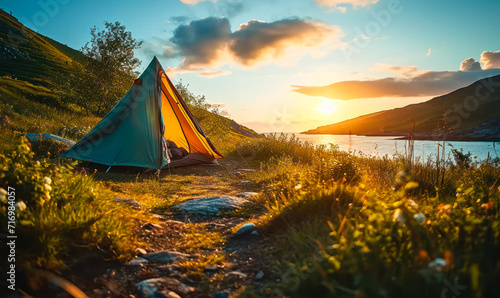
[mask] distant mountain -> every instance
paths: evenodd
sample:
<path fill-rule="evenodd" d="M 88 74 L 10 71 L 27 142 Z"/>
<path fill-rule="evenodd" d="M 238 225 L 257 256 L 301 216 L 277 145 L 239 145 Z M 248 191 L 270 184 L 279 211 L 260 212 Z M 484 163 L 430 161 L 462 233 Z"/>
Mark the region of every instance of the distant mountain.
<path fill-rule="evenodd" d="M 308 134 L 347 134 L 381 136 L 404 136 L 408 134 L 408 130 L 415 124 L 415 139 L 441 139 L 444 133 L 447 140 L 473 140 L 500 141 L 500 75 L 498 75 L 477 81 L 469 86 L 462 88 L 445 95 L 437 97 L 422 103 L 409 105 L 405 107 L 373 113 L 330 125 L 323 126 L 304 132 Z"/>

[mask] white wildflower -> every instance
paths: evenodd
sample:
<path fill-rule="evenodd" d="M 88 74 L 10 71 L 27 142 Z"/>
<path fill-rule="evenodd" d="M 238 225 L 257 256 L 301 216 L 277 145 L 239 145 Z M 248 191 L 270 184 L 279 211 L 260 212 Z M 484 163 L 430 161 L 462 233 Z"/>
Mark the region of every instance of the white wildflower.
<path fill-rule="evenodd" d="M 412 208 L 417 209 L 419 207 L 417 203 L 411 199 L 409 199 L 408 202 L 409 202 L 409 206 Z"/>
<path fill-rule="evenodd" d="M 44 177 L 43 179 L 45 183 L 46 184 L 50 185 L 52 182 L 51 178 L 47 177 Z"/>
<path fill-rule="evenodd" d="M 302 185 L 301 184 L 297 184 L 294 188 L 296 189 L 294 190 L 298 190 L 302 188 Z"/>
<path fill-rule="evenodd" d="M 423 223 L 424 221 L 425 223 L 426 218 L 424 214 L 422 213 L 417 213 L 419 214 L 415 214 L 414 217 L 415 221 L 419 224 Z"/>
<path fill-rule="evenodd" d="M 22 201 L 20 201 L 16 203 L 16 207 L 19 211 L 23 211 L 27 208 L 26 204 Z"/>
<path fill-rule="evenodd" d="M 48 184 L 44 184 L 44 191 L 46 192 L 50 192 L 52 189 L 52 187 Z"/>
<path fill-rule="evenodd" d="M 393 221 L 396 222 L 400 222 L 401 224 L 405 224 L 406 220 L 401 209 L 397 209 L 394 214 L 393 217 Z"/>

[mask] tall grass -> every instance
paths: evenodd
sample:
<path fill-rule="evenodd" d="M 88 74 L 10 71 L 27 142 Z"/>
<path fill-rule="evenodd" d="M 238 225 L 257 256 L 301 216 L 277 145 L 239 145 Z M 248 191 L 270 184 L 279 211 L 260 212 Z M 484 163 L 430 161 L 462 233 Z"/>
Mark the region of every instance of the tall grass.
<path fill-rule="evenodd" d="M 254 155 L 254 162 L 260 162 L 262 171 L 246 176 L 262 185 L 264 191 L 256 200 L 266 208 L 266 213 L 259 220 L 266 234 L 274 239 L 274 252 L 281 265 L 275 268 L 283 273 L 279 293 L 299 297 L 319 296 L 324 297 L 420 297 L 439 296 L 448 281 L 458 280 L 468 288 L 460 293 L 465 297 L 472 297 L 496 291 L 496 286 L 489 282 L 500 275 L 495 266 L 500 259 L 494 252 L 500 251 L 500 212 L 500 169 L 496 163 L 473 163 L 457 154 L 467 165 L 444 159 L 443 146 L 436 147 L 440 151 L 435 160 L 428 159 L 425 163 L 414 161 L 413 146 L 409 143 L 404 157 L 386 158 L 355 157 L 331 147 L 316 147 L 277 135 L 265 139 L 249 141 L 239 149 L 248 157 Z"/>

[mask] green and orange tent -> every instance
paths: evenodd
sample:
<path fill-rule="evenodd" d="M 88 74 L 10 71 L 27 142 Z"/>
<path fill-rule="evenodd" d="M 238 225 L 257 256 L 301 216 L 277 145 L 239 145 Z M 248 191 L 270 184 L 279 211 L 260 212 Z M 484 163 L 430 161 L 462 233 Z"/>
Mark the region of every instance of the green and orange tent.
<path fill-rule="evenodd" d="M 151 63 L 122 98 L 104 118 L 83 138 L 60 156 L 111 166 L 131 166 L 155 169 L 159 170 L 167 166 L 175 167 L 199 164 L 213 164 L 217 158 L 223 158 L 222 154 L 216 149 L 182 99 L 155 56 Z M 189 154 L 181 159 L 177 160 L 170 160 L 165 147 L 165 140 L 173 141 L 179 147 L 186 149 Z"/>

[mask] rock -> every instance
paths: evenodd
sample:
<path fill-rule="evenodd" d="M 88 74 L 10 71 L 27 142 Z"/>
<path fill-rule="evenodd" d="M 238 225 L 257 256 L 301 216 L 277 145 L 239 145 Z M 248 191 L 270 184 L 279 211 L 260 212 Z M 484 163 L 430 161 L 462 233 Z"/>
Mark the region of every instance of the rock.
<path fill-rule="evenodd" d="M 161 219 L 165 219 L 167 218 L 163 215 L 152 213 L 152 215 L 154 218 Z"/>
<path fill-rule="evenodd" d="M 263 271 L 259 271 L 255 276 L 255 280 L 260 280 L 264 277 L 264 273 Z"/>
<path fill-rule="evenodd" d="M 140 209 L 141 208 L 141 204 L 137 201 L 133 199 L 123 198 L 115 197 L 113 200 L 116 202 L 123 203 L 131 206 L 136 209 Z"/>
<path fill-rule="evenodd" d="M 235 234 L 235 236 L 242 236 L 247 235 L 257 230 L 257 227 L 252 223 L 248 223 L 239 228 Z"/>
<path fill-rule="evenodd" d="M 256 230 L 254 231 L 253 231 L 249 234 L 252 236 L 260 236 L 259 232 Z"/>
<path fill-rule="evenodd" d="M 167 289 L 176 293 L 180 293 L 182 295 L 186 295 L 194 291 L 194 288 L 186 285 L 178 280 L 173 278 L 163 277 L 153 278 L 141 281 L 135 285 L 136 290 L 141 294 L 147 291 L 150 293 L 156 293 L 158 288 L 163 288 Z M 156 297 L 154 296 L 141 296 L 144 297 Z"/>
<path fill-rule="evenodd" d="M 137 255 L 143 255 L 147 254 L 147 251 L 145 249 L 141 248 L 136 248 L 135 251 Z"/>
<path fill-rule="evenodd" d="M 6 127 L 10 127 L 11 125 L 10 119 L 9 119 L 7 115 L 0 115 L 0 125 Z"/>
<path fill-rule="evenodd" d="M 247 186 L 251 184 L 252 184 L 252 182 L 248 180 L 244 181 L 242 181 L 237 184 L 240 186 Z"/>
<path fill-rule="evenodd" d="M 178 295 L 178 294 L 174 292 L 169 290 L 164 290 L 166 291 L 161 291 L 160 294 L 161 294 L 168 298 L 180 298 L 182 297 Z"/>
<path fill-rule="evenodd" d="M 229 294 L 225 292 L 218 292 L 214 293 L 212 297 L 215 298 L 228 298 L 229 296 Z"/>
<path fill-rule="evenodd" d="M 260 194 L 256 192 L 243 192 L 241 193 L 236 194 L 236 196 L 241 197 L 248 198 L 252 198 Z"/>
<path fill-rule="evenodd" d="M 226 273 L 227 276 L 233 276 L 244 279 L 245 278 L 247 278 L 247 275 L 239 271 L 231 271 Z"/>
<path fill-rule="evenodd" d="M 168 263 L 173 262 L 178 260 L 182 260 L 195 258 L 195 256 L 194 255 L 186 254 L 174 251 L 159 251 L 161 252 L 150 253 L 142 256 L 142 257 L 150 262 Z"/>
<path fill-rule="evenodd" d="M 143 266 L 147 264 L 148 264 L 148 260 L 144 258 L 141 257 L 137 257 L 125 265 L 134 266 Z"/>
<path fill-rule="evenodd" d="M 192 199 L 177 205 L 170 208 L 174 210 L 180 211 L 186 213 L 196 214 L 208 216 L 212 216 L 220 214 L 223 211 L 232 211 L 241 208 L 249 203 L 249 201 L 243 198 L 236 197 L 230 196 L 214 196 L 216 197 L 202 198 Z"/>

